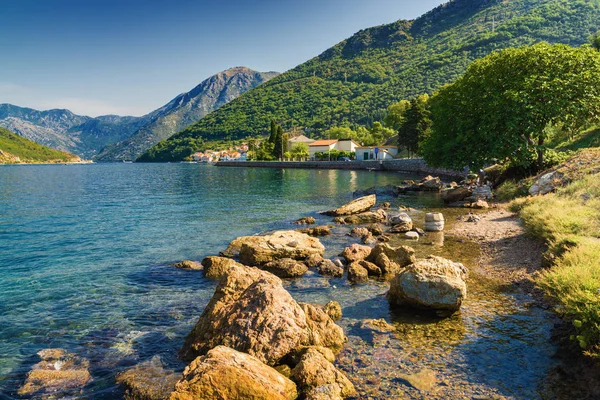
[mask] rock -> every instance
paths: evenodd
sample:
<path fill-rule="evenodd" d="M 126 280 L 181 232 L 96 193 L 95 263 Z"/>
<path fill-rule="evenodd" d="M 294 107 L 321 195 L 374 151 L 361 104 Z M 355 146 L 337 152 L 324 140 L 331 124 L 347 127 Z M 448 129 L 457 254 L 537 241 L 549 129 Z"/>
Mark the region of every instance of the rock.
<path fill-rule="evenodd" d="M 493 199 L 493 195 L 491 187 L 487 185 L 482 185 L 484 186 L 478 186 L 474 188 L 472 193 L 471 198 L 475 200 L 489 200 Z"/>
<path fill-rule="evenodd" d="M 402 267 L 398 264 L 389 259 L 389 257 L 384 253 L 379 253 L 375 259 L 375 265 L 379 267 L 381 271 L 383 276 L 389 279 L 393 278 L 394 276 L 402 270 Z"/>
<path fill-rule="evenodd" d="M 180 269 L 199 270 L 203 270 L 204 267 L 201 263 L 189 260 L 185 260 L 171 265 L 173 266 Z"/>
<path fill-rule="evenodd" d="M 395 225 L 390 229 L 389 233 L 405 233 L 411 231 L 413 227 L 412 222 L 408 223 Z"/>
<path fill-rule="evenodd" d="M 291 367 L 285 364 L 281 364 L 283 365 L 276 366 L 275 369 L 276 370 L 281 374 L 287 378 L 289 378 L 291 374 Z"/>
<path fill-rule="evenodd" d="M 300 229 L 296 231 L 309 235 L 313 237 L 318 237 L 331 235 L 331 231 L 330 227 L 326 226 L 316 226 L 318 227 Z"/>
<path fill-rule="evenodd" d="M 382 209 L 387 210 L 391 208 L 391 203 L 389 202 L 383 202 L 380 206 Z"/>
<path fill-rule="evenodd" d="M 342 394 L 341 390 L 338 385 L 325 385 L 312 388 L 306 392 L 304 396 L 304 400 L 343 400 Z"/>
<path fill-rule="evenodd" d="M 348 270 L 348 280 L 352 283 L 359 283 L 368 281 L 368 270 L 362 266 L 359 261 L 355 261 L 349 265 Z"/>
<path fill-rule="evenodd" d="M 413 263 L 416 261 L 415 250 L 410 247 L 404 246 L 396 247 L 392 247 L 388 244 L 382 243 L 373 248 L 367 260 L 376 264 L 386 273 L 388 273 L 388 267 L 381 264 L 386 261 L 378 256 L 381 254 L 385 254 L 387 258 L 401 267 L 404 267 Z"/>
<path fill-rule="evenodd" d="M 543 195 L 550 193 L 556 190 L 557 187 L 562 185 L 564 176 L 565 175 L 557 171 L 553 171 L 545 174 L 539 177 L 529 190 L 529 194 L 532 196 Z"/>
<path fill-rule="evenodd" d="M 344 216 L 348 215 L 359 214 L 369 210 L 376 205 L 376 195 L 370 195 L 368 196 L 362 197 L 354 200 L 347 204 L 336 209 L 324 212 L 325 215 L 340 216 Z"/>
<path fill-rule="evenodd" d="M 334 321 L 339 321 L 342 317 L 342 310 L 341 306 L 338 302 L 334 301 L 329 301 L 323 308 L 324 312 Z"/>
<path fill-rule="evenodd" d="M 176 385 L 175 391 L 170 395 L 170 400 L 254 399 L 263 399 L 292 400 L 297 398 L 298 394 L 295 384 L 276 370 L 266 365 L 256 358 L 224 346 L 218 346 L 208 352 L 205 356 L 197 358 L 186 367 L 182 378 Z"/>
<path fill-rule="evenodd" d="M 291 379 L 296 382 L 300 391 L 305 393 L 311 391 L 312 389 L 328 385 L 333 385 L 339 387 L 342 398 L 356 395 L 356 391 L 349 379 L 319 352 L 314 349 L 308 349 L 292 371 L 291 375 Z"/>
<path fill-rule="evenodd" d="M 453 203 L 463 201 L 472 195 L 472 191 L 465 187 L 460 186 L 452 189 L 446 189 L 441 192 L 441 197 L 445 204 Z"/>
<path fill-rule="evenodd" d="M 387 185 L 382 187 L 372 187 L 365 190 L 356 190 L 353 194 L 354 197 L 361 197 L 369 195 L 386 196 L 398 196 L 398 187 L 394 185 Z"/>
<path fill-rule="evenodd" d="M 388 221 L 392 226 L 391 233 L 404 233 L 409 231 L 413 229 L 413 223 L 411 218 L 408 214 L 404 213 L 400 213 L 389 217 Z"/>
<path fill-rule="evenodd" d="M 381 333 L 388 333 L 393 332 L 397 329 L 393 325 L 389 324 L 385 319 L 366 319 L 361 323 L 360 328 L 363 329 L 367 329 L 375 331 Z"/>
<path fill-rule="evenodd" d="M 233 240 L 224 251 L 220 252 L 221 256 L 230 258 L 234 258 L 238 257 L 241 250 L 242 245 L 245 243 L 260 241 L 259 236 L 246 236 L 242 237 L 239 237 Z"/>
<path fill-rule="evenodd" d="M 345 261 L 345 259 L 341 257 L 336 257 L 332 260 L 335 265 L 341 268 L 344 268 L 346 264 Z"/>
<path fill-rule="evenodd" d="M 354 227 L 348 235 L 352 237 L 359 238 L 361 238 L 369 236 L 371 233 L 367 228 L 361 227 Z"/>
<path fill-rule="evenodd" d="M 377 237 L 383 235 L 383 229 L 381 225 L 377 224 L 371 224 L 366 228 L 372 235 Z"/>
<path fill-rule="evenodd" d="M 382 270 L 375 264 L 365 260 L 360 260 L 362 261 L 358 261 L 358 262 L 363 268 L 367 270 L 369 276 L 373 276 L 378 277 L 382 276 Z"/>
<path fill-rule="evenodd" d="M 383 222 L 387 220 L 387 213 L 383 209 L 379 209 L 374 212 L 367 212 L 355 215 L 352 215 L 344 219 L 344 224 L 351 224 L 355 225 L 376 223 L 379 222 Z"/>
<path fill-rule="evenodd" d="M 263 265 L 278 259 L 289 258 L 297 260 L 303 260 L 314 254 L 323 255 L 324 251 L 324 247 L 318 239 L 296 231 L 277 231 L 270 235 L 246 237 L 249 239 L 242 242 L 239 257 L 242 264 L 253 266 L 258 266 Z"/>
<path fill-rule="evenodd" d="M 324 260 L 322 256 L 318 254 L 312 254 L 312 255 L 308 257 L 304 260 L 304 264 L 305 264 L 310 268 L 317 268 Z"/>
<path fill-rule="evenodd" d="M 421 236 L 425 236 L 426 234 L 424 230 L 420 228 L 416 228 L 416 227 L 412 229 L 413 231 L 418 233 Z"/>
<path fill-rule="evenodd" d="M 234 266 L 220 281 L 213 296 L 193 329 L 187 337 L 185 343 L 180 352 L 180 356 L 185 360 L 190 360 L 207 352 L 218 345 L 225 345 L 236 350 L 245 352 L 257 358 L 268 365 L 277 365 L 278 361 L 298 347 L 314 345 L 329 347 L 339 352 L 346 340 L 342 329 L 334 323 L 324 311 L 302 303 L 298 304 L 283 287 L 281 279 L 267 272 L 254 268 Z"/>
<path fill-rule="evenodd" d="M 223 276 L 229 271 L 232 266 L 241 266 L 243 265 L 229 258 L 223 257 L 214 256 L 210 256 L 203 259 L 202 263 L 204 274 L 207 278 L 212 279 L 219 279 Z"/>
<path fill-rule="evenodd" d="M 370 233 L 366 236 L 362 238 L 361 242 L 366 245 L 373 245 L 377 243 L 378 243 L 378 239 L 376 238 L 369 232 Z"/>
<path fill-rule="evenodd" d="M 271 273 L 281 278 L 296 278 L 304 275 L 308 271 L 308 267 L 303 263 L 290 258 L 280 259 L 270 262 L 260 268 Z"/>
<path fill-rule="evenodd" d="M 19 388 L 17 393 L 21 396 L 34 396 L 37 398 L 62 398 L 76 393 L 93 380 L 89 372 L 89 361 L 83 358 L 59 348 L 44 349 L 37 353 L 42 360 L 33 366 L 31 371 L 27 375 L 25 383 Z"/>
<path fill-rule="evenodd" d="M 428 392 L 434 389 L 435 385 L 437 381 L 435 373 L 432 370 L 425 369 L 415 374 L 399 374 L 398 377 L 403 380 L 409 383 L 413 387 L 417 389 L 421 392 Z"/>
<path fill-rule="evenodd" d="M 303 217 L 293 222 L 293 224 L 302 225 L 307 225 L 314 224 L 316 223 L 316 219 L 313 217 Z"/>
<path fill-rule="evenodd" d="M 425 231 L 430 232 L 436 232 L 443 231 L 444 227 L 444 218 L 443 214 L 439 213 L 427 213 L 425 216 Z"/>
<path fill-rule="evenodd" d="M 371 247 L 357 244 L 353 244 L 343 250 L 342 256 L 350 263 L 355 261 L 362 260 L 368 257 L 372 251 Z"/>
<path fill-rule="evenodd" d="M 486 201 L 482 200 L 477 200 L 476 202 L 471 204 L 471 208 L 478 209 L 487 209 L 489 208 L 489 204 Z"/>
<path fill-rule="evenodd" d="M 170 394 L 174 389 L 177 382 L 182 375 L 171 370 L 166 370 L 161 360 L 160 356 L 154 356 L 151 360 L 143 362 L 117 375 L 116 379 L 117 383 L 124 387 L 125 391 L 124 400 L 136 400 L 140 399 L 147 400 L 161 400 L 168 399 Z"/>
<path fill-rule="evenodd" d="M 391 281 L 387 297 L 391 304 L 401 306 L 408 306 L 436 310 L 457 311 L 460 307 L 467 294 L 467 290 L 465 281 L 467 277 L 467 270 L 462 264 L 453 262 L 437 256 L 431 256 L 426 259 L 420 260 L 408 266 Z"/>
<path fill-rule="evenodd" d="M 428 191 L 439 191 L 443 188 L 443 184 L 440 179 L 441 178 L 437 177 L 428 176 L 421 181 L 420 184 L 423 190 Z"/>
<path fill-rule="evenodd" d="M 331 260 L 324 260 L 317 268 L 317 272 L 322 275 L 336 277 L 342 277 L 344 272 L 344 268 L 337 265 Z"/>
<path fill-rule="evenodd" d="M 405 238 L 411 240 L 419 240 L 420 236 L 417 232 L 411 231 L 405 233 Z"/>
<path fill-rule="evenodd" d="M 334 223 L 343 225 L 346 224 L 345 219 L 346 218 L 339 216 L 341 217 L 335 217 L 333 220 Z"/>

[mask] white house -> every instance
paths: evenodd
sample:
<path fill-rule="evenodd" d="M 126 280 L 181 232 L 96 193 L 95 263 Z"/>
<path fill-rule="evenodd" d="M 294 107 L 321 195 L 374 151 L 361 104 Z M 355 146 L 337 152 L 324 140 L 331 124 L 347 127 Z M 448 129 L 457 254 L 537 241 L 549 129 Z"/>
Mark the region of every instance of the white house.
<path fill-rule="evenodd" d="M 336 144 L 336 149 L 340 151 L 351 152 L 355 152 L 355 149 L 360 146 L 359 144 L 355 142 L 351 139 L 339 139 L 337 145 Z"/>
<path fill-rule="evenodd" d="M 315 160 L 315 154 L 320 152 L 321 153 L 326 153 L 337 148 L 336 147 L 338 141 L 336 138 L 331 140 L 318 140 L 310 144 L 309 145 L 309 149 L 310 159 Z"/>
<path fill-rule="evenodd" d="M 398 155 L 398 148 L 394 146 L 378 146 L 364 147 L 360 146 L 355 148 L 356 160 L 360 161 L 375 160 L 391 160 Z"/>

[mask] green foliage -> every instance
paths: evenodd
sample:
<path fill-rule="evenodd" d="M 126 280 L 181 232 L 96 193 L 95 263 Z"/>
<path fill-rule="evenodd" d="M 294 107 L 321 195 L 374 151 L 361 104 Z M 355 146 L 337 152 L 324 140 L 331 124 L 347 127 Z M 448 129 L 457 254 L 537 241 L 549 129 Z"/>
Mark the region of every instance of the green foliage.
<path fill-rule="evenodd" d="M 434 127 L 433 133 L 423 144 L 423 155 L 430 165 L 459 169 L 466 165 L 479 168 L 492 159 L 508 160 L 517 164 L 531 163 L 532 159 L 537 159 L 538 168 L 544 168 L 545 141 L 549 138 L 547 127 L 560 124 L 572 130 L 600 117 L 600 53 L 588 47 L 576 48 L 564 45 L 542 44 L 497 52 L 473 63 L 465 75 L 452 84 L 443 88 L 431 99 Z"/>
<path fill-rule="evenodd" d="M 271 120 L 270 123 L 270 131 L 269 142 L 274 144 L 277 136 L 277 125 L 274 120 Z"/>
<path fill-rule="evenodd" d="M 275 139 L 274 144 L 274 150 L 273 154 L 275 158 L 280 159 L 282 159 L 287 147 L 287 141 L 284 140 L 284 135 L 283 130 L 281 126 L 277 126 Z"/>
<path fill-rule="evenodd" d="M 3 128 L 0 128 L 0 151 L 5 154 L 0 154 L 0 163 L 14 162 L 13 157 L 19 157 L 20 162 L 31 163 L 58 162 L 65 162 L 72 161 L 77 158 L 72 154 L 61 151 L 48 148 L 13 133 Z"/>
<path fill-rule="evenodd" d="M 371 129 L 359 126 L 354 130 L 347 127 L 333 127 L 325 132 L 325 137 L 333 139 L 351 139 L 363 146 L 371 146 L 382 145 L 396 133 L 392 129 L 385 127 L 379 122 L 374 122 Z"/>
<path fill-rule="evenodd" d="M 335 126 L 371 125 L 371 121 L 383 121 L 382 115 L 390 104 L 425 93 L 431 94 L 444 85 L 457 79 L 472 61 L 499 49 L 532 44 L 542 40 L 577 45 L 583 44 L 591 32 L 600 30 L 600 8 L 598 0 L 515 0 L 508 1 L 455 0 L 441 6 L 414 21 L 402 21 L 363 30 L 303 64 L 248 92 L 176 135 L 173 140 L 185 137 L 202 137 L 206 140 L 223 137 L 241 138 L 258 135 L 268 135 L 269 121 L 276 120 L 285 128 L 298 126 L 310 129 L 314 136 L 322 137 L 325 130 Z"/>
<path fill-rule="evenodd" d="M 385 126 L 397 132 L 404 124 L 406 120 L 406 113 L 410 106 L 410 101 L 406 100 L 402 100 L 401 102 L 395 103 L 388 107 L 387 114 L 384 120 Z"/>
<path fill-rule="evenodd" d="M 310 156 L 309 146 L 305 143 L 298 143 L 294 144 L 291 150 L 291 155 L 295 160 L 299 160 L 306 159 Z"/>
<path fill-rule="evenodd" d="M 591 36 L 589 40 L 590 44 L 595 50 L 600 51 L 600 32 L 597 32 Z"/>
<path fill-rule="evenodd" d="M 315 159 L 318 161 L 337 161 L 347 157 L 347 158 L 354 159 L 356 154 L 353 152 L 342 151 L 334 149 L 327 152 L 319 152 L 315 153 Z"/>
<path fill-rule="evenodd" d="M 574 137 L 573 139 L 564 141 L 557 143 L 556 149 L 559 151 L 573 151 L 585 148 L 596 147 L 600 147 L 600 128 L 596 127 L 584 131 Z"/>
<path fill-rule="evenodd" d="M 194 153 L 204 151 L 207 147 L 202 138 L 194 138 L 188 137 L 186 138 L 179 138 L 172 141 L 165 140 L 160 142 L 137 159 L 137 162 L 170 162 L 183 160 L 190 156 Z"/>
<path fill-rule="evenodd" d="M 429 96 L 426 94 L 416 98 L 411 101 L 406 109 L 403 123 L 398 130 L 398 148 L 406 148 L 409 154 L 417 154 L 419 151 L 419 143 L 429 137 L 431 129 L 431 113 L 428 108 Z"/>

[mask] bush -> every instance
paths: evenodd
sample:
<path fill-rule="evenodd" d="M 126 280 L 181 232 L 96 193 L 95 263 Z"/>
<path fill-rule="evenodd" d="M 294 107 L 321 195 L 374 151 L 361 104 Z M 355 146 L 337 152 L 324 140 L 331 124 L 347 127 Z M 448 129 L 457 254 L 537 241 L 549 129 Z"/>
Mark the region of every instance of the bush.
<path fill-rule="evenodd" d="M 527 196 L 528 194 L 529 186 L 525 182 L 505 181 L 500 187 L 496 189 L 496 196 L 497 200 L 504 202 L 510 201 L 515 199 L 519 197 Z"/>

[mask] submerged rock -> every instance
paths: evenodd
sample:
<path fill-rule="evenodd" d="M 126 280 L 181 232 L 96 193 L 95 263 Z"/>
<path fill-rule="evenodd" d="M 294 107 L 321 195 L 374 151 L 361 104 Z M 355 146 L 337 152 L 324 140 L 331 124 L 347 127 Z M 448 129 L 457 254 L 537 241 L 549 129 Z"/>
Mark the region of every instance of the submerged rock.
<path fill-rule="evenodd" d="M 389 302 L 394 305 L 438 310 L 457 311 L 460 307 L 467 294 L 466 282 L 467 270 L 463 265 L 437 256 L 431 256 L 426 259 L 420 260 L 408 266 L 393 279 L 390 284 L 390 289 L 387 295 Z"/>
<path fill-rule="evenodd" d="M 330 385 L 339 388 L 339 393 L 342 398 L 356 395 L 356 391 L 349 379 L 318 351 L 314 349 L 308 349 L 304 354 L 296 366 L 291 373 L 291 379 L 296 382 L 300 391 L 305 393 L 313 391 L 313 389 Z"/>
<path fill-rule="evenodd" d="M 165 369 L 163 364 L 159 356 L 154 356 L 151 360 L 143 362 L 117 375 L 116 381 L 125 388 L 124 400 L 161 400 L 168 399 L 181 375 L 180 373 L 175 373 L 174 371 Z"/>
<path fill-rule="evenodd" d="M 185 260 L 171 265 L 173 266 L 180 269 L 199 270 L 203 270 L 203 266 L 201 263 L 194 261 L 189 260 Z"/>
<path fill-rule="evenodd" d="M 295 384 L 276 370 L 266 365 L 253 356 L 240 352 L 224 346 L 218 346 L 208 352 L 205 356 L 196 358 L 185 370 L 182 378 L 176 385 L 175 391 L 170 395 L 170 400 L 254 399 L 293 400 L 297 398 L 298 394 Z"/>
<path fill-rule="evenodd" d="M 342 317 L 342 309 L 340 304 L 336 301 L 329 301 L 323 308 L 324 312 L 334 321 L 339 321 Z"/>
<path fill-rule="evenodd" d="M 303 303 L 297 303 L 283 287 L 281 279 L 267 272 L 254 268 L 234 266 L 220 281 L 213 296 L 193 329 L 187 337 L 185 343 L 180 352 L 182 359 L 189 360 L 206 353 L 212 348 L 222 345 L 250 354 L 268 365 L 277 365 L 278 361 L 295 349 L 302 346 L 315 345 L 329 347 L 339 352 L 346 340 L 342 329 L 334 323 L 324 311 Z"/>
<path fill-rule="evenodd" d="M 308 267 L 303 263 L 290 258 L 286 258 L 273 261 L 260 268 L 269 272 L 281 278 L 296 278 L 304 275 L 308 271 Z"/>
<path fill-rule="evenodd" d="M 241 266 L 243 265 L 229 258 L 223 257 L 214 256 L 210 256 L 203 259 L 202 263 L 204 274 L 207 278 L 212 279 L 219 279 L 223 276 L 230 270 L 232 266 Z"/>
<path fill-rule="evenodd" d="M 370 195 L 368 196 L 362 197 L 354 200 L 347 204 L 340 207 L 336 209 L 324 212 L 323 214 L 327 215 L 336 216 L 343 216 L 357 214 L 362 213 L 369 210 L 376 205 L 376 195 Z"/>
<path fill-rule="evenodd" d="M 318 239 L 296 231 L 277 231 L 270 235 L 258 236 L 252 236 L 235 240 L 241 242 L 241 247 L 239 253 L 239 258 L 242 264 L 253 266 L 258 266 L 263 265 L 278 259 L 289 258 L 297 260 L 303 260 L 314 254 L 323 255 L 325 249 Z"/>
<path fill-rule="evenodd" d="M 29 396 L 34 395 L 38 398 L 46 398 L 50 397 L 57 398 L 64 397 L 75 394 L 80 389 L 89 383 L 92 379 L 89 369 L 89 363 L 87 359 L 83 358 L 59 348 L 41 350 L 37 354 L 42 360 L 33 366 L 31 371 L 27 375 L 26 381 L 18 390 L 19 396 Z"/>

